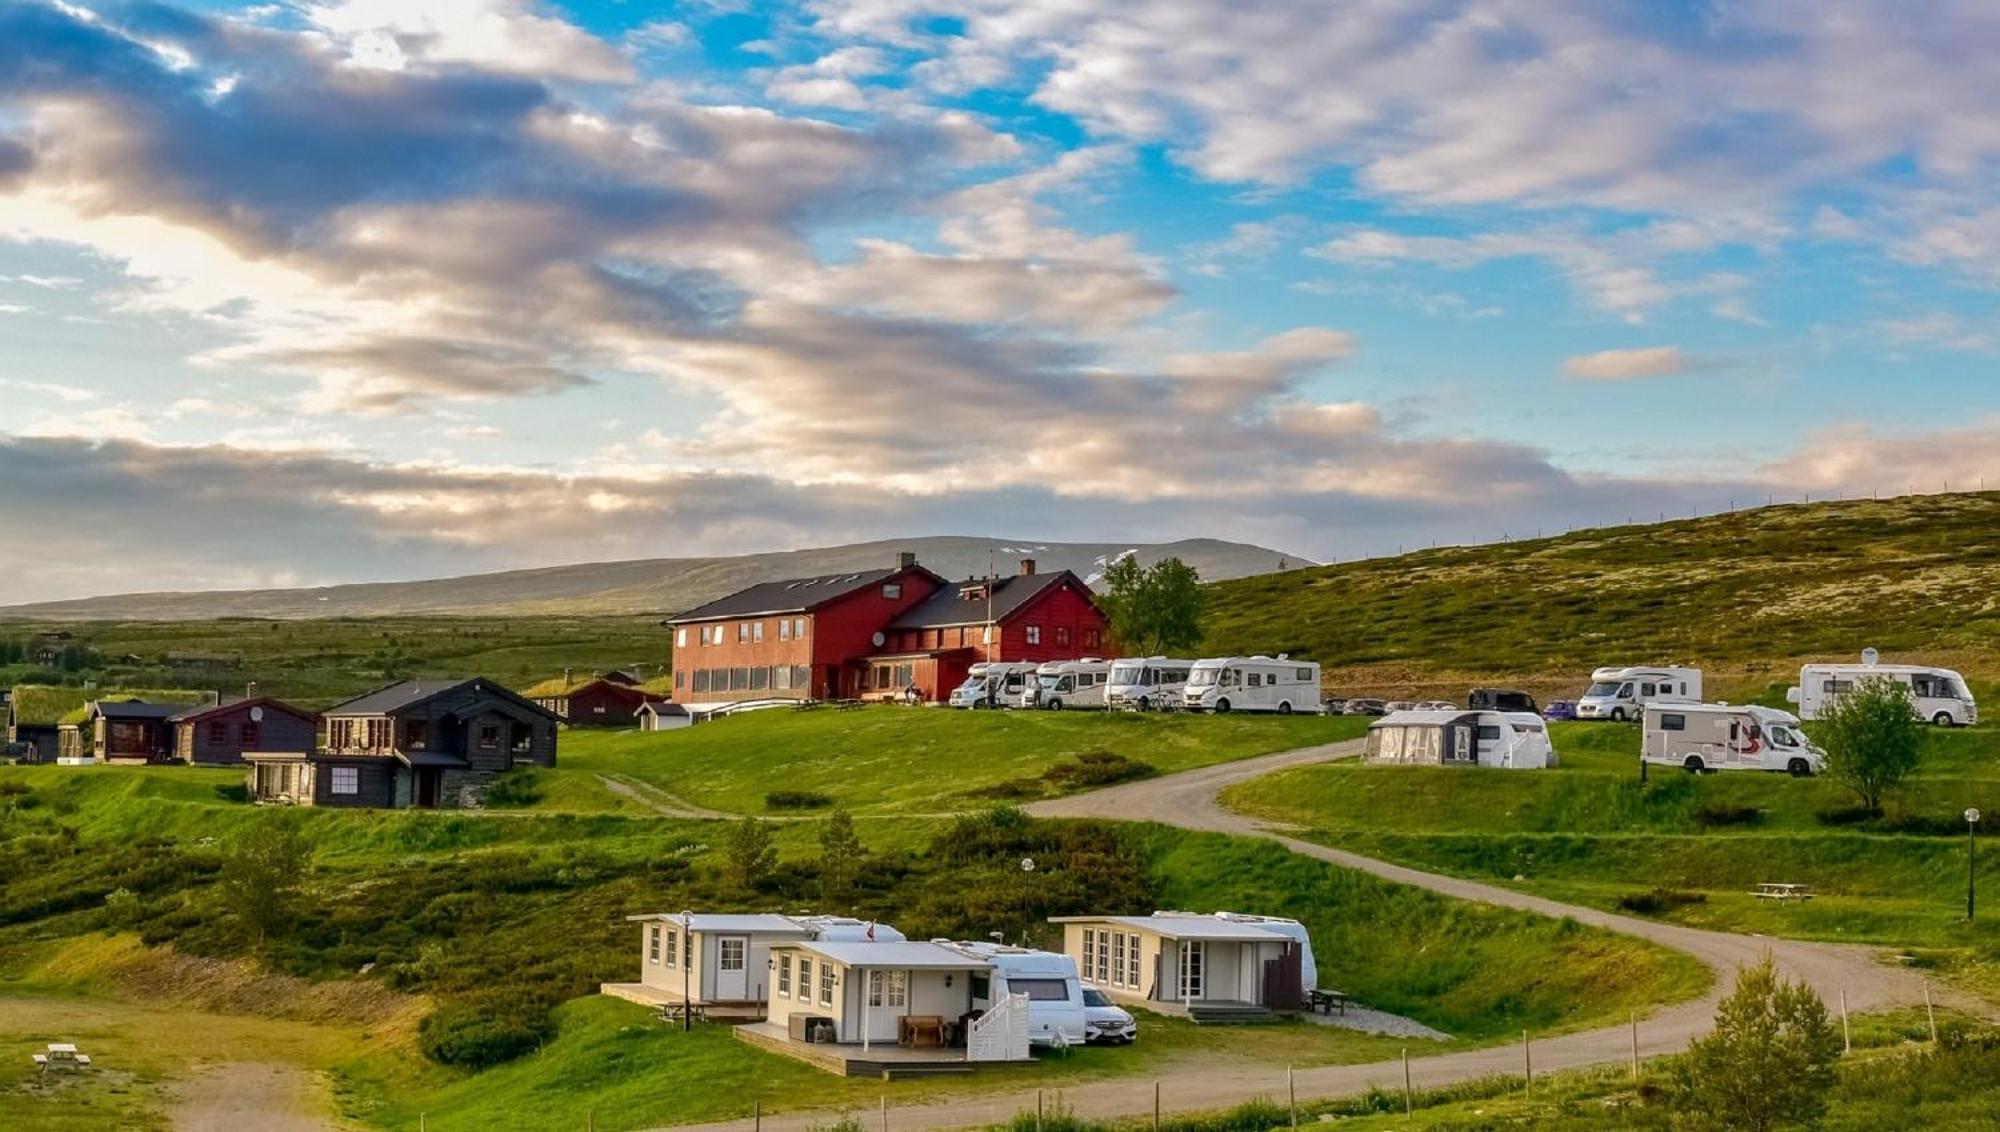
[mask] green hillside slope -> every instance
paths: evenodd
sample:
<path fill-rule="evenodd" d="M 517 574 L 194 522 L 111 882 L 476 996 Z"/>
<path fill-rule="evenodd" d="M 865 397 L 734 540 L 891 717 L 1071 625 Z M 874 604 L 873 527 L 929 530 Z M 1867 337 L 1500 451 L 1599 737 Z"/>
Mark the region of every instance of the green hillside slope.
<path fill-rule="evenodd" d="M 1361 683 L 1418 685 L 1463 676 L 1555 681 L 1568 692 L 1587 669 L 1601 664 L 1692 662 L 1735 673 L 1755 685 L 1789 679 L 1797 658 L 1848 659 L 1870 644 L 1890 655 L 1923 651 L 1990 676 L 2000 653 L 2000 492 L 1768 507 L 1691 520 L 1584 531 L 1540 540 L 1431 551 L 1223 582 L 1213 588 L 1207 652 L 1285 651 L 1314 658 Z"/>

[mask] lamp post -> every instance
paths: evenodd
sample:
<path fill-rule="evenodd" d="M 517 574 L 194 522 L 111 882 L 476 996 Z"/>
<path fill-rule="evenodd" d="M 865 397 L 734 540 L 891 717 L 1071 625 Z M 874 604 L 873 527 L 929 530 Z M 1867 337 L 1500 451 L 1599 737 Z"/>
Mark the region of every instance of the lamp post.
<path fill-rule="evenodd" d="M 1981 814 L 1977 807 L 1965 809 L 1964 816 L 1968 826 L 1968 865 L 1966 903 L 1966 917 L 1968 924 L 1973 923 L 1975 912 L 1975 879 L 1976 827 L 1981 818 Z"/>
<path fill-rule="evenodd" d="M 691 1032 L 692 1007 L 691 990 L 692 942 L 692 912 L 685 909 L 681 915 L 681 941 L 680 956 L 683 973 L 683 1025 L 684 1033 Z"/>

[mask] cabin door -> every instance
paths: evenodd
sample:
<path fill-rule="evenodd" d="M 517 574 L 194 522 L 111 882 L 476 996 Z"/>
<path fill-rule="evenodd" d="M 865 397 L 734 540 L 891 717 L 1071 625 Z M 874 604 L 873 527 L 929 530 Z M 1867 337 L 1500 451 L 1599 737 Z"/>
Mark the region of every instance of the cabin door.
<path fill-rule="evenodd" d="M 433 809 L 438 807 L 440 790 L 440 771 L 435 768 L 418 768 L 416 772 L 415 787 L 415 804 L 418 808 Z"/>
<path fill-rule="evenodd" d="M 715 998 L 719 1001 L 738 1002 L 750 1000 L 747 967 L 747 936 L 723 936 L 716 939 L 717 961 Z"/>

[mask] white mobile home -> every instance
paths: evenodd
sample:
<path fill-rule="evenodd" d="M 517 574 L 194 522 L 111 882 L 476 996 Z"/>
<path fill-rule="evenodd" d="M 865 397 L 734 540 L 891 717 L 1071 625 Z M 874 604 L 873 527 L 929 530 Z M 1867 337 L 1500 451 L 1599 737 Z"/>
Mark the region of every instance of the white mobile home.
<path fill-rule="evenodd" d="M 1303 989 L 1310 991 L 1317 987 L 1316 961 L 1307 929 L 1301 922 L 1295 919 L 1220 911 L 1212 914 L 1211 918 L 1233 923 L 1254 925 L 1292 938 L 1301 948 L 1301 980 Z M 1181 911 L 1161 910 L 1154 913 L 1154 917 L 1189 917 L 1203 914 Z"/>
<path fill-rule="evenodd" d="M 627 917 L 641 927 L 641 979 L 635 991 L 628 983 L 623 997 L 642 998 L 654 1004 L 681 1001 L 684 994 L 694 1003 L 755 1014 L 765 998 L 772 945 L 812 939 L 815 929 L 782 915 L 648 914 Z"/>
<path fill-rule="evenodd" d="M 1022 691 L 1033 680 L 1038 664 L 1031 662 L 979 662 L 970 666 L 967 679 L 950 693 L 947 701 L 950 707 L 966 709 L 991 709 L 1018 702 Z"/>
<path fill-rule="evenodd" d="M 1263 925 L 1185 914 L 1145 916 L 1085 916 L 1053 918 L 1064 930 L 1064 953 L 1077 961 L 1083 974 L 1110 997 L 1171 1011 L 1177 1008 L 1196 1018 L 1298 1009 L 1302 1002 L 1302 948 L 1290 935 Z"/>
<path fill-rule="evenodd" d="M 1189 710 L 1223 713 L 1235 711 L 1290 713 L 1321 711 L 1320 668 L 1316 662 L 1294 660 L 1282 655 L 1274 658 L 1265 656 L 1206 658 L 1193 662 L 1183 694 L 1183 706 Z"/>
<path fill-rule="evenodd" d="M 1082 985 L 1076 960 L 1065 954 L 1008 946 L 991 942 L 937 941 L 966 955 L 987 960 L 991 970 L 972 975 L 972 1008 L 983 1013 L 1014 995 L 1023 995 L 1027 1001 L 1030 1043 L 1038 1045 L 1084 1045 L 1089 1034 Z"/>
<path fill-rule="evenodd" d="M 1106 684 L 1111 667 L 1109 662 L 1091 657 L 1079 660 L 1044 663 L 1037 669 L 1032 693 L 1024 692 L 1018 706 L 1055 710 L 1104 707 Z"/>
<path fill-rule="evenodd" d="M 1909 692 L 1916 715 L 1939 726 L 1968 726 L 1978 721 L 1977 704 L 1962 675 L 1954 670 L 1920 665 L 1885 665 L 1872 662 L 1873 650 L 1867 651 L 1861 664 L 1812 664 L 1802 667 L 1798 684 L 1788 690 L 1788 701 L 1798 705 L 1802 719 L 1817 719 L 1828 706 L 1868 678 L 1886 679 L 1901 685 Z"/>
<path fill-rule="evenodd" d="M 1699 669 L 1667 666 L 1637 666 L 1633 667 L 1602 667 L 1593 671 L 1590 685 L 1576 702 L 1576 718 L 1619 721 L 1638 720 L 1646 705 L 1656 702 L 1694 703 L 1702 698 L 1702 674 Z"/>
<path fill-rule="evenodd" d="M 973 998 L 974 976 L 991 972 L 989 961 L 933 942 L 821 942 L 809 941 L 775 946 L 766 1028 L 797 1042 L 895 1046 L 900 1042 L 935 1038 L 934 1045 L 948 1045 L 955 1031 L 977 1016 Z M 1017 1056 L 973 1058 L 977 1060 L 1026 1058 L 1027 1032 L 1023 1024 Z M 911 1039 L 912 1025 L 927 1031 L 923 1038 Z"/>
<path fill-rule="evenodd" d="M 1451 711 L 1395 711 L 1371 723 L 1363 756 L 1369 763 L 1491 767 L 1510 769 L 1544 769 L 1558 764 L 1544 720 L 1529 713 L 1449 710 Z"/>
<path fill-rule="evenodd" d="M 1156 657 L 1115 659 L 1111 664 L 1105 696 L 1107 708 L 1127 708 L 1144 711 L 1170 703 L 1177 703 L 1182 695 L 1194 661 L 1155 656 Z"/>
<path fill-rule="evenodd" d="M 1698 704 L 1656 704 L 1645 709 L 1642 759 L 1649 763 L 1680 766 L 1693 773 L 1741 769 L 1783 771 L 1800 778 L 1818 772 L 1824 764 L 1824 753 L 1809 743 L 1798 728 L 1798 720 L 1790 713 L 1758 705 Z"/>

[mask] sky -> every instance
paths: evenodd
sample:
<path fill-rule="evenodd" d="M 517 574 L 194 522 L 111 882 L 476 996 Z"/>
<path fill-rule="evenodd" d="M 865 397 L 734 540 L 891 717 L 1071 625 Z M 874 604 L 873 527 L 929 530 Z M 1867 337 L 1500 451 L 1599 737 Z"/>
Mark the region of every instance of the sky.
<path fill-rule="evenodd" d="M 1218 536 L 1330 561 L 1790 499 L 2000 486 L 2000 64 L 2000 4 L 1877 0 L 690 0 L 304 0 L 259 4 L 0 1 L 0 603 L 123 591 L 325 584 L 618 558 L 747 552 L 927 533 L 1111 541 Z"/>

